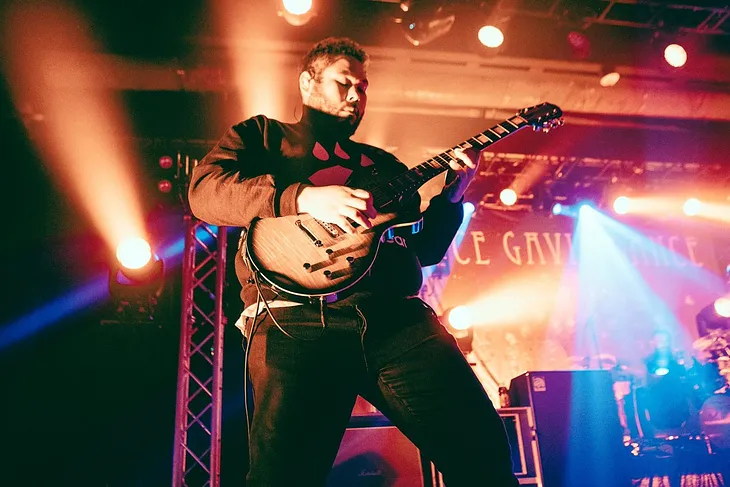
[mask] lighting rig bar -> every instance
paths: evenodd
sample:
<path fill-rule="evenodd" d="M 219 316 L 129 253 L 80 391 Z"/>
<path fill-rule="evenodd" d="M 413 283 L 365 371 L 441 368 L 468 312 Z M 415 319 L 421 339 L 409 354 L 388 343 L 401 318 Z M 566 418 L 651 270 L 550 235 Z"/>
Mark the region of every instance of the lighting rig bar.
<path fill-rule="evenodd" d="M 583 17 L 584 25 L 598 24 L 656 30 L 666 27 L 664 23 L 664 16 L 669 12 L 673 13 L 673 17 L 682 18 L 683 24 L 677 26 L 678 32 L 694 33 L 712 35 L 730 35 L 730 6 L 721 6 L 712 7 L 688 4 L 681 4 L 639 0 L 607 0 L 602 8 L 591 15 Z M 544 3 L 531 1 L 519 2 L 519 6 L 514 8 L 506 7 L 501 7 L 499 12 L 544 18 L 558 21 L 562 19 L 562 13 L 573 8 L 563 0 L 555 0 L 546 9 Z"/>
<path fill-rule="evenodd" d="M 480 197 L 480 207 L 514 210 L 549 208 L 552 202 L 569 199 L 577 194 L 584 193 L 600 195 L 610 186 L 617 185 L 646 190 L 653 188 L 657 191 L 672 190 L 689 186 L 706 188 L 713 192 L 726 192 L 730 184 L 730 166 L 711 162 L 693 163 L 641 161 L 517 154 L 491 154 L 487 153 L 481 169 L 469 190 Z M 499 192 L 526 173 L 541 175 L 533 184 L 531 189 L 519 195 L 517 204 L 507 208 L 499 202 Z"/>
<path fill-rule="evenodd" d="M 716 6 L 699 5 L 688 3 L 681 4 L 646 0 L 603 0 L 598 8 L 587 10 L 584 6 L 562 0 L 554 0 L 550 3 L 538 0 L 524 0 L 520 2 L 500 2 L 498 6 L 499 12 L 504 14 L 529 16 L 559 21 L 564 20 L 564 14 L 573 11 L 576 15 L 590 11 L 591 15 L 584 15 L 582 19 L 584 25 L 596 24 L 654 30 L 665 28 L 664 16 L 669 12 L 675 17 L 683 19 L 682 25 L 677 26 L 678 32 L 712 35 L 730 35 L 730 5 Z M 371 0 L 383 3 L 400 3 L 400 0 Z"/>

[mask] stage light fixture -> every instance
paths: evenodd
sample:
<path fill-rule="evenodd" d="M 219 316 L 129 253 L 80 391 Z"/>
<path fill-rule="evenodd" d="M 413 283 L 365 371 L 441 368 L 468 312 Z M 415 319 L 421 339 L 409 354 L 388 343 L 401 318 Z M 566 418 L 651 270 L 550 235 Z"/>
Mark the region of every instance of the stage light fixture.
<path fill-rule="evenodd" d="M 157 189 L 162 193 L 167 194 L 171 192 L 174 187 L 174 185 L 169 176 L 175 176 L 174 174 L 170 174 L 170 171 L 174 164 L 174 161 L 172 157 L 168 155 L 162 155 L 158 160 L 158 166 L 162 169 L 163 175 L 157 182 Z"/>
<path fill-rule="evenodd" d="M 595 206 L 593 202 L 589 201 L 583 201 L 578 204 L 578 211 L 579 215 L 584 215 L 596 210 L 595 209 L 594 206 Z"/>
<path fill-rule="evenodd" d="M 456 19 L 456 15 L 450 7 L 448 2 L 444 2 L 440 4 L 434 4 L 427 2 L 410 2 L 405 18 L 399 20 L 403 27 L 405 36 L 408 41 L 415 46 L 423 46 L 448 33 L 453 26 Z"/>
<path fill-rule="evenodd" d="M 502 30 L 498 27 L 493 25 L 483 25 L 479 30 L 477 35 L 480 43 L 486 47 L 491 48 L 498 48 L 503 44 L 504 40 L 504 34 Z"/>
<path fill-rule="evenodd" d="M 517 201 L 517 193 L 511 188 L 506 188 L 501 191 L 499 196 L 502 203 L 506 206 L 513 206 Z"/>
<path fill-rule="evenodd" d="M 463 331 L 472 327 L 473 323 L 472 310 L 468 307 L 463 305 L 459 305 L 448 310 L 445 316 L 448 326 L 453 330 Z"/>
<path fill-rule="evenodd" d="M 117 247 L 116 252 L 116 257 L 123 268 L 134 270 L 143 268 L 152 259 L 152 252 L 150 244 L 143 237 L 132 237 L 122 241 Z"/>
<path fill-rule="evenodd" d="M 589 201 L 582 201 L 574 204 L 570 204 L 557 202 L 553 204 L 551 211 L 553 215 L 562 215 L 574 218 L 585 215 L 594 210 L 594 204 Z"/>
<path fill-rule="evenodd" d="M 307 24 L 315 15 L 313 0 L 279 0 L 278 11 L 278 15 L 285 19 L 290 25 L 298 27 Z"/>
<path fill-rule="evenodd" d="M 578 60 L 584 60 L 591 56 L 591 42 L 585 32 L 577 30 L 571 30 L 566 37 L 574 58 Z"/>
<path fill-rule="evenodd" d="M 697 314 L 695 318 L 697 327 L 700 337 L 706 336 L 718 331 L 724 332 L 730 329 L 730 294 L 726 294 L 703 307 Z"/>
<path fill-rule="evenodd" d="M 511 18 L 510 14 L 505 11 L 504 4 L 510 3 L 505 0 L 498 0 L 493 4 L 483 3 L 481 7 L 484 21 L 477 32 L 477 37 L 482 46 L 495 51 L 503 45 Z"/>
<path fill-rule="evenodd" d="M 116 249 L 116 257 L 110 267 L 109 284 L 110 295 L 115 302 L 115 311 L 120 321 L 153 321 L 158 301 L 164 286 L 164 261 L 156 255 L 147 241 L 139 237 L 134 237 L 121 242 Z"/>
<path fill-rule="evenodd" d="M 621 77 L 620 73 L 614 68 L 610 67 L 604 67 L 601 71 L 601 76 L 599 81 L 600 86 L 605 87 L 611 87 L 616 85 L 619 81 Z"/>
<path fill-rule="evenodd" d="M 464 305 L 460 305 L 446 309 L 442 315 L 442 322 L 451 335 L 456 339 L 458 345 L 462 352 L 466 354 L 472 351 L 473 347 L 473 333 L 474 319 L 472 309 Z"/>
<path fill-rule="evenodd" d="M 702 204 L 699 199 L 693 198 L 689 198 L 684 202 L 683 207 L 683 211 L 686 216 L 696 216 L 699 212 L 701 210 Z"/>
<path fill-rule="evenodd" d="M 602 8 L 596 5 L 590 5 L 591 2 L 575 1 L 569 1 L 559 2 L 554 5 L 555 11 L 559 18 L 559 21 L 566 33 L 565 37 L 574 59 L 583 60 L 589 58 L 592 52 L 592 42 L 586 30 L 591 26 L 591 19 L 594 19 L 600 12 Z"/>
<path fill-rule="evenodd" d="M 613 207 L 615 213 L 623 215 L 629 212 L 631 204 L 631 200 L 626 196 L 619 196 L 614 200 Z"/>
<path fill-rule="evenodd" d="M 718 316 L 725 318 L 730 318 L 730 296 L 724 296 L 726 297 L 721 297 L 716 300 L 715 301 L 713 306 Z"/>
<path fill-rule="evenodd" d="M 659 376 L 665 376 L 669 373 L 669 369 L 667 367 L 663 367 L 659 366 L 661 367 L 656 367 L 652 372 L 654 375 Z"/>
<path fill-rule="evenodd" d="M 685 49 L 681 44 L 673 43 L 666 46 L 664 50 L 664 58 L 667 63 L 671 66 L 677 68 L 683 67 L 686 63 L 688 59 L 687 51 Z"/>

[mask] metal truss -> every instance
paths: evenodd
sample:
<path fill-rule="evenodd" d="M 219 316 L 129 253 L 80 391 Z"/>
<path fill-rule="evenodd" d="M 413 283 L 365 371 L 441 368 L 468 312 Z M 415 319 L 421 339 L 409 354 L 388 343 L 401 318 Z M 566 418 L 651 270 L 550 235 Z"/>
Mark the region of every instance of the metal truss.
<path fill-rule="evenodd" d="M 499 12 L 532 16 L 560 21 L 565 19 L 566 15 L 582 22 L 584 26 L 594 24 L 660 30 L 664 28 L 673 28 L 680 32 L 713 35 L 730 35 L 730 6 L 721 2 L 694 2 L 688 1 L 681 3 L 645 0 L 618 0 L 584 1 L 555 0 L 548 2 L 541 0 L 526 0 L 522 2 L 501 2 Z"/>
<path fill-rule="evenodd" d="M 479 206 L 485 208 L 518 211 L 528 209 L 534 210 L 548 208 L 554 203 L 582 197 L 601 200 L 610 188 L 620 188 L 644 193 L 690 187 L 711 193 L 723 192 L 730 182 L 730 166 L 710 162 L 698 163 L 664 162 L 540 155 L 487 153 L 483 166 L 468 192 L 480 195 Z M 518 203 L 507 208 L 499 202 L 499 192 L 526 174 L 533 184 L 518 195 Z"/>
<path fill-rule="evenodd" d="M 196 219 L 187 210 L 184 218 L 185 236 L 182 269 L 182 300 L 181 323 L 172 482 L 173 487 L 194 486 L 218 487 L 220 483 L 223 345 L 225 318 L 223 310 L 223 291 L 226 273 L 227 228 L 211 226 Z M 190 164 L 186 163 L 184 172 L 189 174 Z M 188 191 L 185 184 L 182 191 Z"/>
<path fill-rule="evenodd" d="M 497 0 L 494 14 L 519 15 L 541 18 L 561 22 L 567 20 L 581 24 L 585 27 L 594 24 L 655 30 L 674 28 L 678 32 L 714 35 L 730 35 L 730 6 L 726 2 L 707 0 L 686 0 L 682 3 L 657 0 L 522 0 L 518 2 L 510 0 Z M 400 3 L 401 0 L 370 0 L 375 2 L 388 3 Z M 485 2 L 475 0 L 466 0 L 465 3 L 481 4 Z"/>

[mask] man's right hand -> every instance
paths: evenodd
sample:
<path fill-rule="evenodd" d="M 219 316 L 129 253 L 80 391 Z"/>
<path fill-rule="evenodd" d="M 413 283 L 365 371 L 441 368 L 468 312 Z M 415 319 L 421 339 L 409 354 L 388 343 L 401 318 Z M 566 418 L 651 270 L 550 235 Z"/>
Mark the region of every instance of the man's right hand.
<path fill-rule="evenodd" d="M 377 217 L 377 212 L 374 207 L 372 195 L 367 191 L 343 186 L 333 185 L 319 187 L 311 186 L 304 186 L 299 192 L 296 203 L 298 213 L 308 213 L 313 217 L 325 222 L 336 224 L 348 233 L 352 234 L 356 232 L 353 222 L 367 229 L 373 227 L 369 219 Z"/>

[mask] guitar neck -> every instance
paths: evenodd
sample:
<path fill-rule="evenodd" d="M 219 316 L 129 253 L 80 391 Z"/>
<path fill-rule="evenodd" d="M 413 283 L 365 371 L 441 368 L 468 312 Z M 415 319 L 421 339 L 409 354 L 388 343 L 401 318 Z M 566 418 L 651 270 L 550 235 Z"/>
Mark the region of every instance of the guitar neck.
<path fill-rule="evenodd" d="M 374 188 L 372 192 L 376 208 L 382 208 L 388 205 L 414 193 L 424 184 L 448 169 L 451 162 L 456 162 L 460 165 L 464 165 L 454 152 L 457 149 L 473 149 L 480 151 L 496 142 L 529 125 L 528 121 L 519 115 L 516 115 L 482 132 L 412 168 L 381 186 Z"/>

